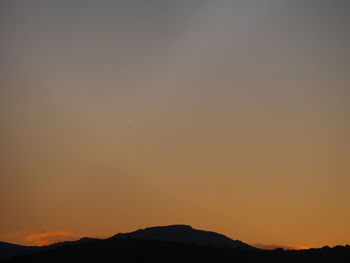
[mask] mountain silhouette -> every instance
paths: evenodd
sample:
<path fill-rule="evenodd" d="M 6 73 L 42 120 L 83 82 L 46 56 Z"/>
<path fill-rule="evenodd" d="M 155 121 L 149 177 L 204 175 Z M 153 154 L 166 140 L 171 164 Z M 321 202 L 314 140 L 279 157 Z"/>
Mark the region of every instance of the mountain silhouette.
<path fill-rule="evenodd" d="M 244 248 L 253 248 L 253 247 L 240 241 L 231 239 L 223 235 L 214 232 L 199 230 L 195 229 L 188 225 L 171 225 L 167 226 L 159 226 L 142 229 L 129 233 L 119 233 L 108 239 L 123 239 L 127 238 L 132 239 L 150 240 L 159 241 L 166 241 L 199 245 L 207 245 L 219 247 Z M 40 246 L 24 246 L 2 242 L 0 242 L 0 260 L 5 260 L 17 256 L 50 250 L 58 247 L 65 246 L 79 245 L 85 243 L 97 240 L 92 238 L 83 238 L 76 241 L 68 241 L 55 243 L 51 245 L 39 247 Z"/>
<path fill-rule="evenodd" d="M 253 248 L 253 247 L 238 240 L 233 240 L 223 235 L 214 232 L 199 230 L 195 229 L 188 225 L 171 225 L 169 226 L 159 226 L 142 229 L 129 233 L 120 233 L 112 237 L 112 238 L 116 239 L 121 238 L 127 238 L 149 240 L 165 241 L 186 243 L 190 244 L 203 245 L 208 245 L 220 247 L 243 248 Z"/>
<path fill-rule="evenodd" d="M 142 229 L 129 233 L 120 233 L 110 238 L 104 239 L 84 238 L 76 241 L 62 242 L 43 247 L 29 247 L 0 242 L 0 259 L 7 263 L 33 263 L 90 262 L 126 262 L 130 263 L 143 262 L 151 262 L 156 263 L 165 262 L 169 263 L 182 262 L 233 262 L 237 263 L 244 262 L 282 262 L 286 263 L 303 262 L 307 263 L 314 262 L 340 263 L 350 262 L 350 246 L 325 247 L 317 249 L 286 251 L 282 249 L 268 250 L 257 249 L 240 241 L 233 240 L 223 235 L 213 232 L 198 230 L 186 225 L 173 225 L 171 226 L 161 226 Z"/>
<path fill-rule="evenodd" d="M 5 260 L 10 258 L 14 256 L 23 255 L 33 253 L 42 250 L 40 247 L 30 246 L 24 246 L 8 243 L 4 242 L 0 242 L 0 260 Z"/>
<path fill-rule="evenodd" d="M 25 255 L 39 252 L 48 251 L 59 247 L 73 245 L 78 245 L 93 241 L 99 239 L 87 238 L 81 238 L 81 239 L 74 241 L 67 241 L 55 243 L 51 245 L 43 246 L 26 246 L 8 243 L 6 242 L 0 242 L 0 261 L 6 260 L 17 256 Z"/>

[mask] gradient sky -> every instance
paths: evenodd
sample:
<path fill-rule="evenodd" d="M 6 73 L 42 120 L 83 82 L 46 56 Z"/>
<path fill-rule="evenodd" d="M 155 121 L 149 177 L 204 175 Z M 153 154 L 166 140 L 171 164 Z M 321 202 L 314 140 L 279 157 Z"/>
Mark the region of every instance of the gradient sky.
<path fill-rule="evenodd" d="M 222 233 L 232 238 L 251 243 L 314 247 L 350 243 L 350 15 L 350 1 L 344 0 L 231 0 L 193 0 L 105 1 L 37 0 L 29 1 L 3 0 L 0 6 L 0 240 L 26 244 L 44 244 L 46 239 L 53 241 L 81 236 L 108 236 L 149 226 L 182 223 Z"/>

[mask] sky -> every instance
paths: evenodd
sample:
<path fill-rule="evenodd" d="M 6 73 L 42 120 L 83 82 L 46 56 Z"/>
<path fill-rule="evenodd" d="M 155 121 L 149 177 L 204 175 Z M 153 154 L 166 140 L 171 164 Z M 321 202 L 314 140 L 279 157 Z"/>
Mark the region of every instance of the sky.
<path fill-rule="evenodd" d="M 215 231 L 247 243 L 266 246 L 317 247 L 350 244 L 350 51 L 350 2 L 346 0 L 236 0 L 176 0 L 138 0 L 102 1 L 35 0 L 31 1 L 3 0 L 0 6 L 0 240 L 22 244 L 42 245 L 61 240 L 71 240 L 82 236 L 103 237 L 156 225 L 189 224 L 196 228 Z"/>

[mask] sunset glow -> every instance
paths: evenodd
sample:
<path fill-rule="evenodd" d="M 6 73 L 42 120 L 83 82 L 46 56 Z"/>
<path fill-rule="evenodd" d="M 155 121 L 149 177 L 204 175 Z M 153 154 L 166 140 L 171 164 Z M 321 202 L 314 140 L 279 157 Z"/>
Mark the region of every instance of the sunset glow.
<path fill-rule="evenodd" d="M 29 1 L 5 0 L 0 3 L 1 68 L 0 89 L 0 241 L 39 246 L 85 237 L 109 237 L 120 232 L 128 232 L 150 226 L 184 224 L 224 234 L 233 239 L 265 247 L 305 248 L 350 244 L 350 33 L 350 1 L 340 0 L 283 1 L 275 0 L 259 0 L 217 1 L 201 0 L 99 1 L 37 0 Z"/>

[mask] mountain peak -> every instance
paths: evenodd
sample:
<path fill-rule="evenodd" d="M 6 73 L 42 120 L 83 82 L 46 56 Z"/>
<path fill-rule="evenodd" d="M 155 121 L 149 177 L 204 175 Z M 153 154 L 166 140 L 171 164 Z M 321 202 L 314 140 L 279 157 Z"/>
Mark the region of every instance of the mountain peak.
<path fill-rule="evenodd" d="M 144 228 L 146 229 L 141 229 L 138 231 L 143 230 L 176 230 L 174 231 L 183 230 L 193 230 L 192 226 L 183 224 L 175 224 L 173 225 L 159 226 Z"/>
<path fill-rule="evenodd" d="M 213 232 L 194 229 L 192 226 L 188 225 L 180 224 L 176 224 L 176 225 L 158 226 L 142 229 L 129 233 L 119 233 L 111 238 L 117 239 L 122 238 L 128 238 L 150 240 L 167 241 L 174 242 L 187 243 L 201 245 L 209 245 L 221 247 L 252 248 L 251 246 L 242 242 L 237 240 L 233 240 L 221 234 Z"/>

